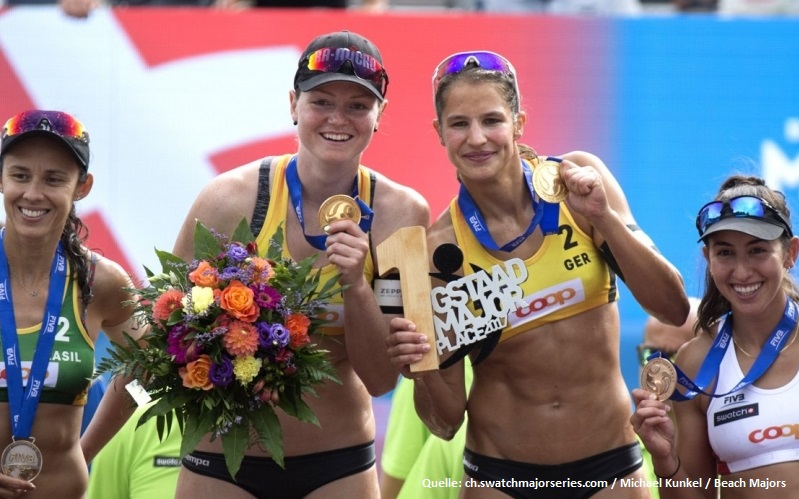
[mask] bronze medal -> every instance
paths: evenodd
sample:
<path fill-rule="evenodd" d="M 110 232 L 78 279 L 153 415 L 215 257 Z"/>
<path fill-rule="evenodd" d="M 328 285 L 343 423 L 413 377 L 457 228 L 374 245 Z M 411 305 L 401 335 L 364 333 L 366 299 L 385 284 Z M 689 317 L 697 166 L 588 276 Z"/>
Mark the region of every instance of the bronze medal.
<path fill-rule="evenodd" d="M 642 369 L 640 382 L 643 389 L 655 394 L 659 401 L 666 401 L 676 389 L 677 379 L 677 373 L 672 363 L 667 359 L 660 357 L 655 357 L 645 364 Z"/>
<path fill-rule="evenodd" d="M 0 459 L 0 465 L 2 469 L 2 473 L 8 476 L 29 481 L 33 481 L 39 474 L 42 468 L 43 459 L 40 451 L 37 446 L 33 443 L 33 439 L 30 440 L 23 439 L 19 440 L 15 440 L 5 448 Z"/>
<path fill-rule="evenodd" d="M 320 224 L 322 228 L 337 220 L 351 220 L 357 224 L 361 218 L 361 211 L 356 201 L 350 196 L 339 194 L 331 197 L 324 201 L 320 207 L 318 215 Z"/>
<path fill-rule="evenodd" d="M 561 178 L 559 169 L 561 165 L 557 162 L 549 160 L 541 161 L 535 168 L 533 174 L 533 186 L 535 191 L 539 196 L 543 200 L 550 203 L 558 203 L 564 200 L 568 197 L 568 191 Z"/>

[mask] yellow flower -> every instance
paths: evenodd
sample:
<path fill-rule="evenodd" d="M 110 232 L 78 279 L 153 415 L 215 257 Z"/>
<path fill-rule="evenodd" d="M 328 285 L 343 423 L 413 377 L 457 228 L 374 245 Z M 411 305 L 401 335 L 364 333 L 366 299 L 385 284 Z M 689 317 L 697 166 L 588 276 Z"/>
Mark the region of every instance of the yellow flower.
<path fill-rule="evenodd" d="M 204 313 L 214 301 L 214 297 L 213 288 L 208 287 L 193 286 L 191 292 L 194 313 Z"/>
<path fill-rule="evenodd" d="M 245 386 L 254 379 L 259 372 L 262 366 L 262 360 L 254 358 L 253 356 L 247 356 L 233 359 L 233 369 L 235 378 L 243 385 Z"/>

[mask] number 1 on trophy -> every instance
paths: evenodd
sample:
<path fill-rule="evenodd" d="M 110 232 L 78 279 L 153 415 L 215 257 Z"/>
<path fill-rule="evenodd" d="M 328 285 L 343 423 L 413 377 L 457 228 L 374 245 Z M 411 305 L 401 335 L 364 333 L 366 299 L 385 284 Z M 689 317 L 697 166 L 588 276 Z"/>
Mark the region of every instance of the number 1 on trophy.
<path fill-rule="evenodd" d="M 404 316 L 415 324 L 418 331 L 427 335 L 430 349 L 421 360 L 410 365 L 411 372 L 437 370 L 439 365 L 434 328 L 432 306 L 430 301 L 431 283 L 429 273 L 429 261 L 425 229 L 419 226 L 401 228 L 377 246 L 378 273 L 382 277 L 395 268 L 399 272 L 400 278 Z"/>

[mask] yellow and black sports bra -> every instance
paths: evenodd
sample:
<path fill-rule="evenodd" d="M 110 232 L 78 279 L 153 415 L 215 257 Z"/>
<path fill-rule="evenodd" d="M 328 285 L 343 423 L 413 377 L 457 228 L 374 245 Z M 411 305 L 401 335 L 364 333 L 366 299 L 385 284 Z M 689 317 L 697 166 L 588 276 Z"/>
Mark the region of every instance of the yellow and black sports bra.
<path fill-rule="evenodd" d="M 523 261 L 528 271 L 528 278 L 521 285 L 524 295 L 523 300 L 527 305 L 510 312 L 507 317 L 507 323 L 501 334 L 500 342 L 508 340 L 518 334 L 546 324 L 564 319 L 617 300 L 616 275 L 610 268 L 591 238 L 578 227 L 564 202 L 559 203 L 558 233 L 546 236 L 537 252 Z M 488 271 L 504 261 L 491 255 L 475 238 L 455 199 L 450 204 L 449 210 L 458 246 L 464 255 L 463 272 L 467 275 L 484 270 Z"/>
<path fill-rule="evenodd" d="M 261 162 L 257 198 L 250 228 L 256 236 L 256 242 L 264 255 L 271 238 L 281 226 L 285 227 L 288 202 L 288 188 L 285 175 L 287 165 L 293 154 L 278 156 L 274 169 L 273 180 L 270 185 L 269 174 L 272 157 L 264 158 Z M 330 321 L 317 331 L 329 335 L 344 335 L 343 295 L 339 293 L 329 301 L 326 314 L 319 318 Z M 377 176 L 367 167 L 359 166 L 357 180 L 359 196 L 368 205 L 372 207 Z M 321 289 L 324 284 L 338 275 L 338 271 L 334 265 L 328 264 L 322 267 L 317 289 Z M 375 274 L 371 248 L 371 239 L 368 233 L 370 242 L 364 270 L 364 274 L 368 282 L 372 282 Z M 283 257 L 290 258 L 286 238 L 284 236 L 283 249 Z"/>

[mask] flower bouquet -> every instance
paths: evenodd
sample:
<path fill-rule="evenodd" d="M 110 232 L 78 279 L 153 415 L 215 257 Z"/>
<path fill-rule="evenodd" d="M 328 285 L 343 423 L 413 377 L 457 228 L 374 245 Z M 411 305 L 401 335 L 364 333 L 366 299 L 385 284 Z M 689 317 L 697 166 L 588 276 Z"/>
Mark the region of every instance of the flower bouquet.
<path fill-rule="evenodd" d="M 156 416 L 159 435 L 172 430 L 175 420 L 183 433 L 181 455 L 191 452 L 205 435 L 221 438 L 226 464 L 231 476 L 235 477 L 247 448 L 259 444 L 266 448 L 275 462 L 283 466 L 283 448 L 281 428 L 275 408 L 303 421 L 318 424 L 316 417 L 303 398 L 306 394 L 317 395 L 313 386 L 329 380 L 340 382 L 326 352 L 315 347 L 309 336 L 324 322 L 318 318 L 329 298 L 342 289 L 333 280 L 317 291 L 319 273 L 312 269 L 315 256 L 298 263 L 281 257 L 283 234 L 280 230 L 271 241 L 265 258 L 259 258 L 254 236 L 243 219 L 228 242 L 197 221 L 194 238 L 195 260 L 188 264 L 173 254 L 155 249 L 163 270 L 156 275 L 145 267 L 149 285 L 137 291 L 136 315 L 151 329 L 138 343 L 128 336 L 126 346 L 116 345 L 98 366 L 96 375 L 108 372 L 134 377 L 156 402 L 141 418 L 140 423 Z"/>

